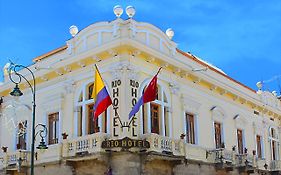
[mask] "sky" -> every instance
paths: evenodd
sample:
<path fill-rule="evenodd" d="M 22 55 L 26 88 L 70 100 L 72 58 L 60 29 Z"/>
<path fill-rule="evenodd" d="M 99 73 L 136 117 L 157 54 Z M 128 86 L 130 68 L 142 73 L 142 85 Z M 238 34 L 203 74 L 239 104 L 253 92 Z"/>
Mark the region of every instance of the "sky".
<path fill-rule="evenodd" d="M 178 44 L 178 48 L 184 51 L 189 52 L 210 63 L 218 67 L 231 77 L 244 84 L 256 90 L 257 90 L 256 83 L 259 81 L 264 81 L 264 90 L 272 91 L 276 90 L 280 95 L 281 87 L 281 0 L 172 0 L 164 0 L 160 1 L 156 0 L 125 0 L 121 1 L 115 0 L 59 0 L 61 1 L 50 0 L 46 1 L 30 0 L 23 1 L 19 0 L 0 0 L 0 68 L 2 69 L 10 59 L 19 64 L 28 65 L 32 64 L 32 59 L 49 51 L 64 45 L 66 41 L 70 38 L 69 29 L 70 25 L 76 25 L 80 30 L 95 22 L 106 21 L 111 21 L 116 18 L 112 10 L 115 5 L 120 5 L 125 9 L 129 4 L 136 8 L 135 20 L 150 23 L 156 26 L 165 32 L 167 28 L 172 28 L 175 33 L 173 40 Z M 3 81 L 3 74 L 0 70 L 0 82 Z M 127 18 L 125 12 L 122 16 L 123 20 Z"/>

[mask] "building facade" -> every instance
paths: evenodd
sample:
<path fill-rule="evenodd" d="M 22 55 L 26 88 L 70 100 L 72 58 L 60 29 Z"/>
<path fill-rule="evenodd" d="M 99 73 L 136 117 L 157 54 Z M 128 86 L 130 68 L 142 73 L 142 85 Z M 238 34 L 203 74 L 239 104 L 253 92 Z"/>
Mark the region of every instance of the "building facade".
<path fill-rule="evenodd" d="M 172 39 L 173 31 L 169 30 L 165 33 L 156 27 L 148 23 L 138 22 L 131 18 L 125 20 L 118 18 L 110 22 L 98 22 L 87 27 L 78 33 L 72 30 L 73 36 L 64 46 L 38 57 L 33 60 L 34 64 L 28 67 L 34 72 L 36 83 L 36 124 L 40 123 L 46 125 L 48 129 L 46 140 L 49 149 L 43 150 L 35 149 L 35 174 L 49 175 L 58 174 L 63 175 L 71 174 L 80 175 L 103 174 L 130 175 L 139 174 L 152 175 L 156 174 L 160 175 L 173 174 L 178 175 L 203 174 L 277 174 L 281 172 L 280 148 L 281 120 L 281 103 L 276 94 L 261 90 L 255 91 L 236 81 L 216 67 L 191 54 L 179 50 L 176 43 Z M 9 94 L 15 86 L 10 80 L 5 67 L 5 78 L 0 90 L 2 97 L 0 123 L 0 143 L 2 150 L 0 154 L 0 174 L 29 174 L 31 138 L 32 95 L 27 83 L 22 81 L 19 85 L 25 95 L 14 99 Z M 97 65 L 112 99 L 113 104 L 95 121 L 92 116 L 95 99 L 91 98 L 94 82 L 94 64 Z M 143 105 L 138 113 L 129 121 L 128 114 L 141 95 L 151 79 L 156 73 L 160 66 L 162 69 L 158 76 L 158 95 L 155 101 Z M 30 82 L 32 77 L 26 70 L 20 71 Z M 40 138 L 36 137 L 36 145 L 40 143 Z"/>

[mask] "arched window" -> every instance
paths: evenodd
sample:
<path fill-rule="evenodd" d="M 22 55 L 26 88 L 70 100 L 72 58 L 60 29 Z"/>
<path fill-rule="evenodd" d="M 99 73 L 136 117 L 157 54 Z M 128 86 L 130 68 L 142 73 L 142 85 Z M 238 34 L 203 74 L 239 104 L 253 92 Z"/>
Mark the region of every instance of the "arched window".
<path fill-rule="evenodd" d="M 221 107 L 215 106 L 210 109 L 212 114 L 213 125 L 213 129 L 214 141 L 215 148 L 221 148 L 225 147 L 224 138 L 224 124 L 225 114 L 224 110 Z"/>
<path fill-rule="evenodd" d="M 76 105 L 75 126 L 76 124 L 76 136 L 80 136 L 100 132 L 105 132 L 105 134 L 108 130 L 107 124 L 109 119 L 109 111 L 106 111 L 99 116 L 95 121 L 93 117 L 94 109 L 93 111 L 94 104 L 94 100 L 91 96 L 91 95 L 93 91 L 94 83 L 89 83 L 82 87 L 82 88 L 80 92 L 79 91 L 78 101 Z"/>
<path fill-rule="evenodd" d="M 157 99 L 152 102 L 143 105 L 141 110 L 141 114 L 140 121 L 142 127 L 141 129 L 143 134 L 146 133 L 152 133 L 159 134 L 165 136 L 171 136 L 171 124 L 170 107 L 169 98 L 167 92 L 162 85 L 159 84 L 157 85 L 158 89 Z M 143 88 L 142 87 L 142 92 L 143 94 L 145 88 L 149 82 L 145 82 Z"/>
<path fill-rule="evenodd" d="M 279 139 L 276 129 L 272 127 L 270 127 L 269 130 L 269 139 L 270 143 L 271 153 L 272 160 L 279 160 Z"/>

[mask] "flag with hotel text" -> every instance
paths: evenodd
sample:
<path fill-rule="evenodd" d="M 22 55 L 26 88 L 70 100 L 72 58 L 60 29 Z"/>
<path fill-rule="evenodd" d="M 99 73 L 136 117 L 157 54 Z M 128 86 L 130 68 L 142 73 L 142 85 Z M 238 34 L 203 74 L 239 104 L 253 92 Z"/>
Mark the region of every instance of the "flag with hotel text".
<path fill-rule="evenodd" d="M 95 80 L 94 85 L 93 92 L 91 96 L 95 101 L 94 108 L 94 120 L 109 107 L 112 103 L 112 101 L 106 88 L 99 71 L 96 65 L 95 66 Z"/>
<path fill-rule="evenodd" d="M 160 67 L 157 73 L 152 79 L 149 84 L 146 88 L 142 96 L 134 106 L 129 114 L 129 119 L 130 119 L 139 111 L 140 107 L 144 104 L 155 100 L 157 96 L 157 76 L 161 69 Z"/>

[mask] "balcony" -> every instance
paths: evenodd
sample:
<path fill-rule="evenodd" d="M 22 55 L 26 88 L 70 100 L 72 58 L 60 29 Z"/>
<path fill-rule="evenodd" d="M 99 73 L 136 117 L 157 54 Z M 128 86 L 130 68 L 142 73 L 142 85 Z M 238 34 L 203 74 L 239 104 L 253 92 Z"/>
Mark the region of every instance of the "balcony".
<path fill-rule="evenodd" d="M 86 155 L 101 152 L 105 152 L 105 150 L 101 148 L 101 143 L 109 137 L 108 134 L 104 133 L 97 133 L 89 135 L 88 135 L 72 139 L 63 140 L 62 145 L 62 157 L 67 158 Z"/>
<path fill-rule="evenodd" d="M 273 171 L 281 172 L 281 160 L 273 160 L 275 161 L 271 161 L 270 166 L 270 170 Z"/>
<path fill-rule="evenodd" d="M 18 170 L 19 168 L 19 164 L 20 164 L 22 168 L 27 167 L 27 166 L 30 161 L 30 152 L 25 150 L 18 150 L 14 152 L 10 152 L 2 154 L 1 158 L 0 159 L 0 169 L 4 169 L 4 168 L 8 171 Z"/>
<path fill-rule="evenodd" d="M 197 145 L 190 144 L 186 143 L 188 144 L 185 144 L 185 155 L 187 160 L 192 160 L 205 162 L 207 158 L 206 157 L 206 149 L 201 147 Z"/>
<path fill-rule="evenodd" d="M 35 162 L 33 163 L 37 164 L 51 162 L 60 161 L 62 156 L 62 144 L 60 143 L 58 144 L 48 145 L 48 149 L 40 150 L 36 150 L 35 155 Z"/>
<path fill-rule="evenodd" d="M 241 154 L 236 155 L 236 166 L 239 167 L 249 166 L 253 167 L 254 165 L 254 160 L 255 162 L 254 157 L 254 156 L 247 154 Z"/>
<path fill-rule="evenodd" d="M 144 134 L 142 137 L 142 139 L 144 139 L 150 143 L 150 148 L 147 149 L 147 152 L 157 153 L 161 154 L 179 156 L 185 156 L 185 152 L 184 141 L 179 139 L 178 140 L 152 133 L 148 134 Z"/>
<path fill-rule="evenodd" d="M 227 150 L 224 148 L 221 148 L 212 150 L 206 152 L 206 157 L 208 162 L 218 164 L 220 163 L 225 164 L 232 165 L 230 164 L 235 164 L 234 155 L 236 154 L 232 151 Z"/>

